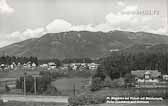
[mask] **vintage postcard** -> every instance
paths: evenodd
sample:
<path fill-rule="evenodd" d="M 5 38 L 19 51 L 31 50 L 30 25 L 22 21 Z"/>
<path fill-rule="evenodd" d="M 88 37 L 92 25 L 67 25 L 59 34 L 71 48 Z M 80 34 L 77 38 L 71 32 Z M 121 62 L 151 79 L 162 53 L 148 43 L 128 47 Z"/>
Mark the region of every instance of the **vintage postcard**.
<path fill-rule="evenodd" d="M 167 106 L 168 104 L 168 0 L 0 0 L 0 106 Z"/>

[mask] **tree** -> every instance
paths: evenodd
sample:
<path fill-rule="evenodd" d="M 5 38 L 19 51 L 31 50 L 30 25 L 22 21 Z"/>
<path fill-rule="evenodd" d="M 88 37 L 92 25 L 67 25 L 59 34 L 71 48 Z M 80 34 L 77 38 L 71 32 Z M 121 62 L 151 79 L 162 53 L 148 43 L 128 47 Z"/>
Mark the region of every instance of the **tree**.
<path fill-rule="evenodd" d="M 106 76 L 105 73 L 106 75 L 105 70 L 105 69 L 103 65 L 99 66 L 97 70 L 93 76 L 93 78 L 101 78 L 99 79 L 104 80 Z"/>
<path fill-rule="evenodd" d="M 5 88 L 6 92 L 9 92 L 10 90 L 9 86 L 6 84 L 5 83 Z"/>
<path fill-rule="evenodd" d="M 91 87 L 91 91 L 95 91 L 99 90 L 104 87 L 104 82 L 100 79 L 102 78 L 96 77 L 92 79 Z"/>
<path fill-rule="evenodd" d="M 38 77 L 36 81 L 37 81 L 37 93 L 42 94 L 46 91 L 47 91 L 50 85 L 51 81 L 51 77 L 48 75 L 43 75 L 40 77 Z M 28 76 L 26 76 L 26 92 L 29 93 L 34 93 L 35 92 L 34 89 L 34 83 L 33 85 L 34 81 L 34 78 L 30 75 Z M 24 78 L 22 77 L 20 77 L 20 79 L 16 81 L 16 88 L 19 89 L 24 89 L 23 82 L 24 84 Z"/>

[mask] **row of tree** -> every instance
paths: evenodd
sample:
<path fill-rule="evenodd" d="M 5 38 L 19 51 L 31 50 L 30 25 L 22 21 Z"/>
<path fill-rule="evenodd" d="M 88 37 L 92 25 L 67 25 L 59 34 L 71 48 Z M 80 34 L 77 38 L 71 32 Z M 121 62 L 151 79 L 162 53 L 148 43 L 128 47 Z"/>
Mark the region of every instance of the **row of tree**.
<path fill-rule="evenodd" d="M 133 54 L 134 53 L 125 53 L 119 52 L 121 53 L 115 53 L 110 56 L 103 58 L 100 61 L 101 64 L 98 69 L 95 75 L 95 77 L 99 76 L 100 78 L 104 79 L 105 76 L 109 76 L 112 79 L 121 78 L 119 77 L 124 77 L 126 74 L 131 73 L 132 70 L 158 70 L 163 74 L 168 74 L 168 52 L 141 52 Z"/>
<path fill-rule="evenodd" d="M 92 77 L 92 81 L 91 90 L 96 91 L 94 90 L 98 90 L 101 88 L 108 85 L 106 85 L 107 78 L 109 82 L 110 81 L 113 81 L 119 79 L 124 78 L 125 82 L 126 82 L 125 84 L 129 83 L 130 82 L 134 82 L 132 74 L 131 76 L 131 71 L 136 70 L 157 70 L 163 74 L 168 75 L 168 51 L 166 50 L 156 51 L 149 50 L 145 51 L 142 51 L 134 53 L 132 52 L 127 52 L 127 53 L 122 51 L 113 53 L 109 56 L 99 59 L 100 65 L 95 73 Z"/>
<path fill-rule="evenodd" d="M 50 62 L 53 62 L 57 64 L 57 66 L 61 66 L 64 62 L 65 64 L 74 63 L 89 63 L 93 62 L 93 60 L 89 58 L 67 58 L 63 60 L 60 60 L 56 58 L 50 59 L 45 59 L 41 60 L 36 57 L 30 56 L 32 57 L 24 57 L 8 56 L 4 56 L 0 57 L 0 64 L 4 64 L 11 65 L 13 63 L 19 64 L 17 63 L 23 64 L 29 62 L 37 64 L 35 65 L 42 64 L 46 64 Z"/>
<path fill-rule="evenodd" d="M 3 56 L 1 57 L 0 58 L 0 64 L 4 64 L 9 65 L 14 64 L 12 63 L 19 64 L 17 63 L 23 64 L 28 62 L 35 63 L 37 66 L 38 64 L 38 58 L 36 57 L 31 57 L 33 56 L 29 57 L 23 57 L 9 56 Z"/>
<path fill-rule="evenodd" d="M 67 58 L 63 60 L 62 59 L 62 63 L 68 63 L 66 64 L 71 63 L 91 63 L 95 61 L 90 58 L 86 57 L 87 58 Z"/>
<path fill-rule="evenodd" d="M 37 94 L 53 95 L 58 95 L 59 93 L 57 89 L 55 87 L 51 86 L 51 83 L 52 79 L 50 75 L 48 74 L 41 74 L 40 73 L 41 77 L 36 78 L 36 90 Z M 25 76 L 26 89 L 26 93 L 27 93 L 31 94 L 35 92 L 34 85 L 34 81 L 35 81 L 33 77 L 30 75 L 29 76 Z M 21 78 L 17 80 L 16 83 L 16 88 L 18 89 L 22 89 L 23 91 L 24 87 L 24 77 L 19 77 Z"/>

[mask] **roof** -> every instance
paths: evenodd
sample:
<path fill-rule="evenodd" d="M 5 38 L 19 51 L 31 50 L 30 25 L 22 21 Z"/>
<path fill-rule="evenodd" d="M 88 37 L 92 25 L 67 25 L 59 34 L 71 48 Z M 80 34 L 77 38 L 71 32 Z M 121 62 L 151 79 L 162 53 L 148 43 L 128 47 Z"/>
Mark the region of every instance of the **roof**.
<path fill-rule="evenodd" d="M 134 70 L 136 71 L 131 71 L 131 74 L 136 76 L 139 77 L 143 77 L 145 73 L 146 74 L 150 74 L 152 76 L 150 77 L 156 78 L 160 76 L 161 74 L 162 73 L 157 70 Z"/>
<path fill-rule="evenodd" d="M 147 71 L 143 74 L 151 74 L 151 72 L 149 71 Z"/>

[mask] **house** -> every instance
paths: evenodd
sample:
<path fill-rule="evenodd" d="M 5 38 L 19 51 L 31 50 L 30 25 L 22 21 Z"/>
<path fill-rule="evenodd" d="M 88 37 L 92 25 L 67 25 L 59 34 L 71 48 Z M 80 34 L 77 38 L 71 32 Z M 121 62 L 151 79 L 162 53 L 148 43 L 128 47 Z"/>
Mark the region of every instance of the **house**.
<path fill-rule="evenodd" d="M 41 64 L 40 67 L 43 68 L 48 68 L 48 64 Z"/>
<path fill-rule="evenodd" d="M 160 72 L 157 70 L 138 70 L 134 71 L 131 71 L 131 74 L 136 77 L 135 78 L 136 83 L 135 86 L 139 88 L 153 88 L 168 87 L 168 83 L 164 81 L 164 82 L 160 80 L 161 72 Z"/>
<path fill-rule="evenodd" d="M 141 78 L 151 79 L 149 78 L 159 78 L 157 77 L 161 76 L 161 72 L 160 72 L 157 70 L 138 70 L 134 71 L 130 71 L 132 72 L 130 73 L 136 77 Z"/>
<path fill-rule="evenodd" d="M 168 75 L 163 75 L 162 77 L 164 78 L 162 79 L 168 81 Z"/>
<path fill-rule="evenodd" d="M 5 64 L 1 64 L 0 67 L 3 72 L 6 66 L 5 65 Z"/>
<path fill-rule="evenodd" d="M 77 65 L 73 65 L 72 68 L 72 70 L 76 71 L 78 67 Z"/>
<path fill-rule="evenodd" d="M 53 62 L 49 62 L 48 65 L 48 69 L 55 69 L 56 68 L 56 64 Z"/>
<path fill-rule="evenodd" d="M 12 71 L 13 70 L 16 68 L 16 65 L 14 61 L 9 67 Z"/>
<path fill-rule="evenodd" d="M 80 63 L 72 63 L 69 65 L 70 67 L 73 71 L 78 71 L 76 70 L 80 68 L 78 67 L 82 64 Z"/>
<path fill-rule="evenodd" d="M 37 65 L 34 63 L 32 63 L 32 67 L 36 67 Z"/>
<path fill-rule="evenodd" d="M 98 68 L 99 64 L 93 63 L 89 63 L 91 64 L 88 64 L 89 69 L 92 70 L 96 70 Z"/>

